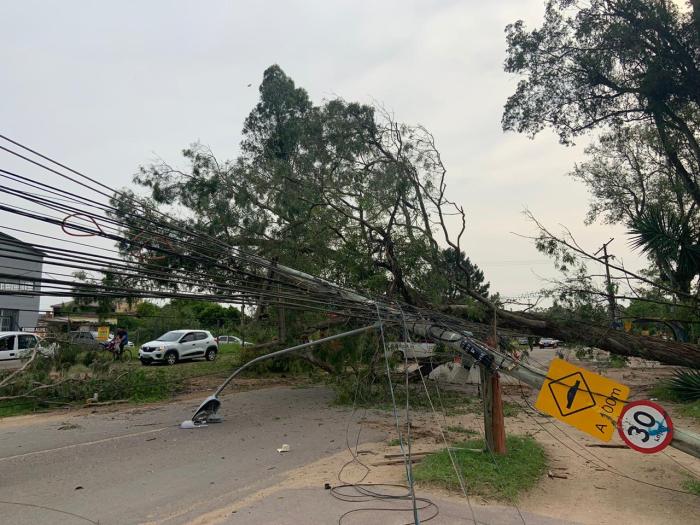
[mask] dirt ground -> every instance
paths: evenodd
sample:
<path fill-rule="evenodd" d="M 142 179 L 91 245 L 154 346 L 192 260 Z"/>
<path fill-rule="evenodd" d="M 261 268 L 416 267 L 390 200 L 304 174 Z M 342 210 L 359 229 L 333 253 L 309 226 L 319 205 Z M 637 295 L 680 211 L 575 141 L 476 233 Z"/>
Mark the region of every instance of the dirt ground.
<path fill-rule="evenodd" d="M 537 393 L 527 386 L 505 385 L 504 400 L 522 407 L 517 415 L 506 419 L 507 433 L 531 435 L 544 446 L 549 460 L 549 474 L 542 479 L 535 488 L 521 498 L 517 504 L 518 510 L 569 522 L 606 525 L 625 523 L 645 524 L 696 523 L 700 505 L 700 497 L 686 493 L 682 483 L 691 478 L 700 479 L 700 460 L 670 447 L 658 454 L 645 455 L 626 448 L 602 448 L 599 442 L 551 417 L 542 415 L 532 409 Z M 242 508 L 277 491 L 315 487 L 328 483 L 332 484 L 357 482 L 384 483 L 405 483 L 404 464 L 374 466 L 385 460 L 385 454 L 400 454 L 399 447 L 387 445 L 396 434 L 395 424 L 389 412 L 359 411 L 355 414 L 366 428 L 384 430 L 390 438 L 387 442 L 366 443 L 360 446 L 355 459 L 349 450 L 320 460 L 293 471 L 284 482 L 236 503 L 233 508 Z M 438 450 L 447 442 L 465 439 L 465 435 L 448 432 L 447 427 L 460 426 L 483 436 L 483 420 L 480 414 L 469 414 L 442 416 L 426 412 L 413 412 L 413 448 L 415 452 Z M 632 399 L 650 399 L 650 391 L 661 379 L 670 375 L 674 368 L 656 365 L 633 359 L 627 368 L 603 368 L 594 361 L 578 361 L 571 352 L 564 351 L 565 357 L 572 362 L 630 386 Z M 464 502 L 465 496 L 430 487 L 419 487 L 417 495 Z M 679 416 L 673 404 L 663 403 L 674 418 L 674 424 L 698 432 L 700 427 L 695 421 Z M 471 505 L 495 505 L 504 503 L 471 496 Z M 540 355 L 539 365 L 547 365 L 553 353 Z M 464 393 L 476 395 L 475 387 L 466 387 Z M 610 445 L 622 445 L 622 441 L 615 435 Z M 348 447 L 353 448 L 354 435 L 348 437 Z"/>
<path fill-rule="evenodd" d="M 507 432 L 517 434 L 531 434 L 544 446 L 550 463 L 549 470 L 555 477 L 546 476 L 516 504 L 520 510 L 569 522 L 599 525 L 628 523 L 647 524 L 694 523 L 700 510 L 700 497 L 678 492 L 683 490 L 682 484 L 691 474 L 700 479 L 700 461 L 671 448 L 657 455 L 644 455 L 629 449 L 589 447 L 597 443 L 582 433 L 524 407 L 519 415 L 506 419 Z M 399 447 L 382 442 L 361 444 L 355 461 L 349 451 L 330 456 L 293 471 L 283 483 L 235 504 L 234 508 L 242 508 L 277 491 L 321 486 L 325 483 L 405 483 L 405 472 L 403 464 L 384 466 L 372 465 L 385 460 L 384 454 L 400 454 Z M 437 450 L 445 446 L 440 429 L 457 425 L 482 433 L 482 419 L 477 413 L 436 419 L 431 413 L 415 413 L 413 421 L 415 425 L 413 452 Z M 390 414 L 373 412 L 365 418 L 365 427 L 385 430 L 390 437 L 396 433 Z M 464 502 L 464 496 L 438 489 L 419 486 L 417 496 Z M 470 497 L 471 505 L 503 505 L 501 501 L 489 501 L 479 497 Z M 448 442 L 463 439 L 463 435 L 445 432 Z M 517 397 L 512 393 L 508 395 L 513 403 Z M 349 444 L 353 448 L 353 435 Z"/>

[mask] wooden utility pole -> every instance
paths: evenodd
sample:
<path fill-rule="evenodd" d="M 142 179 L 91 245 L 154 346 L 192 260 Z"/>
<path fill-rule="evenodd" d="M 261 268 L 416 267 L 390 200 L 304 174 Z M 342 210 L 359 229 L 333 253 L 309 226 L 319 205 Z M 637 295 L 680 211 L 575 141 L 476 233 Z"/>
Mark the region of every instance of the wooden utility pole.
<path fill-rule="evenodd" d="M 611 327 L 617 328 L 616 310 L 616 305 L 614 293 L 614 289 L 612 284 L 609 266 L 609 260 L 610 256 L 607 251 L 607 247 L 615 238 L 611 238 L 608 242 L 603 244 L 603 246 L 593 255 L 595 256 L 603 250 L 603 256 L 599 257 L 604 261 L 606 273 L 606 288 L 608 300 L 608 307 Z"/>
<path fill-rule="evenodd" d="M 505 430 L 502 395 L 499 374 L 480 366 L 480 374 L 482 390 L 484 410 L 484 421 L 485 439 L 486 445 L 490 452 L 502 455 L 507 453 L 505 434 Z M 497 314 L 494 310 L 493 329 L 493 333 L 489 342 L 493 348 L 497 348 L 498 343 L 497 326 Z"/>

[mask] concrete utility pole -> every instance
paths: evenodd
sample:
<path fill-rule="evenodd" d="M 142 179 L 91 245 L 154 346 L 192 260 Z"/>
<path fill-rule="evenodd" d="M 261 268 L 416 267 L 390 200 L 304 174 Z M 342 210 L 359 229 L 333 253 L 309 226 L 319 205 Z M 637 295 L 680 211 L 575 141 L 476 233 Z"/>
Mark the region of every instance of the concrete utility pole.
<path fill-rule="evenodd" d="M 510 376 L 538 390 L 542 388 L 547 372 L 518 361 L 511 356 L 499 354 L 473 338 L 409 314 L 404 315 L 404 312 L 389 305 L 381 305 L 382 310 L 389 314 L 406 319 L 406 326 L 412 334 L 440 342 L 459 351 L 463 358 L 482 367 L 497 368 L 499 372 Z M 306 285 L 314 285 L 322 289 L 331 290 L 344 299 L 375 308 L 379 306 L 374 300 L 363 296 L 354 291 L 343 288 L 325 280 L 285 266 L 278 265 L 279 270 L 287 276 L 298 280 Z M 700 435 L 692 431 L 674 426 L 673 437 L 670 446 L 700 459 Z M 267 264 L 265 259 L 255 257 L 258 261 Z"/>
<path fill-rule="evenodd" d="M 614 289 L 612 284 L 608 259 L 613 256 L 608 254 L 607 247 L 615 238 L 611 238 L 608 242 L 603 244 L 603 245 L 598 251 L 594 253 L 594 257 L 603 250 L 603 256 L 599 257 L 604 261 L 606 272 L 606 288 L 608 300 L 608 307 L 611 326 L 616 329 L 618 326 L 616 315 L 616 305 L 614 293 Z"/>

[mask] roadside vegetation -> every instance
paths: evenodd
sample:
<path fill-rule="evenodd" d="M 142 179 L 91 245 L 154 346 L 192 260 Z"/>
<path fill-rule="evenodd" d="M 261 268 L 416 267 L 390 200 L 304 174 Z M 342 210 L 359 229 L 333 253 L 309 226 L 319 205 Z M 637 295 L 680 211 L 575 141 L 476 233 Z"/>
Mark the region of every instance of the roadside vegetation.
<path fill-rule="evenodd" d="M 468 493 L 486 498 L 510 502 L 516 501 L 520 495 L 535 486 L 547 469 L 547 459 L 543 447 L 530 436 L 507 436 L 508 454 L 501 456 L 484 451 L 484 439 L 472 439 L 455 444 L 452 450 L 452 455 L 466 484 Z M 419 483 L 428 486 L 436 486 L 454 491 L 461 491 L 460 484 L 447 449 L 426 456 L 413 470 L 414 479 Z"/>
<path fill-rule="evenodd" d="M 696 479 L 689 479 L 683 482 L 683 488 L 687 491 L 695 495 L 700 496 L 700 480 Z"/>
<path fill-rule="evenodd" d="M 459 390 L 445 388 L 434 381 L 427 381 L 427 392 L 422 383 L 409 384 L 408 392 L 404 382 L 400 380 L 394 383 L 393 394 L 397 407 L 405 407 L 407 398 L 412 410 L 429 410 L 433 409 L 446 415 L 454 415 L 474 413 L 481 413 L 483 409 L 483 403 L 481 398 L 469 393 Z M 392 395 L 387 382 L 386 377 L 376 376 L 369 378 L 362 376 L 358 385 L 356 376 L 348 376 L 332 378 L 330 383 L 336 394 L 335 404 L 383 410 L 389 410 L 393 409 Z M 521 406 L 508 402 L 504 402 L 504 416 L 509 417 L 517 416 Z"/>
<path fill-rule="evenodd" d="M 23 372 L 0 388 L 0 418 L 45 410 L 59 406 L 74 405 L 81 406 L 96 397 L 97 402 L 126 401 L 137 403 L 152 402 L 170 398 L 186 390 L 192 382 L 209 377 L 225 377 L 240 363 L 240 346 L 232 344 L 220 345 L 219 354 L 215 362 L 196 361 L 170 366 L 159 366 L 143 367 L 137 359 L 126 362 L 115 361 L 110 353 L 105 351 L 85 350 L 72 346 L 61 348 L 52 359 L 38 356 Z M 13 370 L 6 370 L 0 376 L 0 382 L 9 377 Z"/>
<path fill-rule="evenodd" d="M 682 416 L 690 418 L 700 422 L 700 371 L 696 370 L 680 370 L 675 372 L 674 376 L 663 381 L 652 391 L 652 395 L 662 400 L 678 403 L 677 412 Z"/>

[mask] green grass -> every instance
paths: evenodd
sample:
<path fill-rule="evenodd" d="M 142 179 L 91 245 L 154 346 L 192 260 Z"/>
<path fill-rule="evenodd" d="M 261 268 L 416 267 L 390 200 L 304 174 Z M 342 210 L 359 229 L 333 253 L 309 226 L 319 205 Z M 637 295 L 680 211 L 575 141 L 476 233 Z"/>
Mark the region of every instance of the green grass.
<path fill-rule="evenodd" d="M 387 442 L 387 445 L 390 446 L 398 446 L 402 443 L 401 442 L 398 438 L 395 438 Z"/>
<path fill-rule="evenodd" d="M 462 434 L 473 435 L 477 434 L 477 432 L 471 429 L 468 429 L 460 426 L 456 426 L 452 425 L 454 426 L 447 426 L 446 429 L 449 432 Z"/>
<path fill-rule="evenodd" d="M 692 402 L 683 404 L 679 406 L 678 411 L 681 415 L 687 417 L 700 421 L 700 399 Z"/>
<path fill-rule="evenodd" d="M 0 418 L 22 415 L 35 412 L 41 410 L 35 401 L 31 400 L 8 400 L 0 402 Z"/>
<path fill-rule="evenodd" d="M 666 382 L 662 382 L 652 390 L 651 395 L 661 400 L 677 403 L 677 411 L 681 416 L 690 418 L 697 422 L 700 422 L 700 400 L 697 400 L 686 402 L 679 400 L 676 394 L 671 390 Z"/>
<path fill-rule="evenodd" d="M 547 459 L 543 447 L 529 436 L 508 436 L 507 441 L 508 452 L 505 456 L 493 455 L 487 452 L 477 452 L 465 450 L 453 450 L 453 455 L 465 481 L 469 493 L 493 499 L 511 502 L 516 501 L 519 495 L 535 486 L 547 469 Z M 421 463 L 415 466 L 413 472 L 415 480 L 422 484 L 456 490 L 460 490 L 459 482 L 447 451 L 443 450 L 426 456 Z M 485 442 L 481 439 L 472 439 L 454 446 L 458 448 L 483 449 Z"/>
<path fill-rule="evenodd" d="M 695 495 L 700 496 L 700 480 L 694 479 L 688 479 L 683 482 L 683 489 Z"/>

